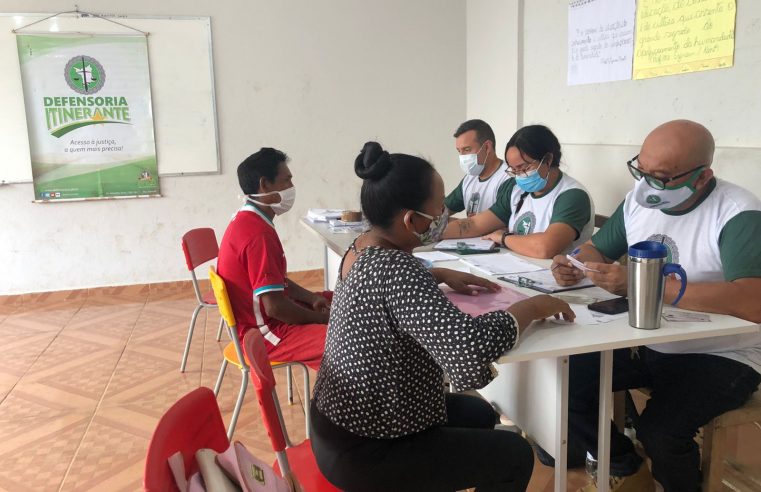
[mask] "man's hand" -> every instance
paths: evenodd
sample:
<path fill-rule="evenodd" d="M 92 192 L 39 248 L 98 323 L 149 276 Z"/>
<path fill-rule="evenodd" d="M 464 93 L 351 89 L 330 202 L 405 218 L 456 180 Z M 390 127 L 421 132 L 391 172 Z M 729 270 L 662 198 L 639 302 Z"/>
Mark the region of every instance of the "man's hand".
<path fill-rule="evenodd" d="M 329 313 L 330 309 L 330 304 L 328 300 L 324 297 L 317 294 L 313 294 L 313 298 L 310 305 L 314 311 L 319 312 L 325 313 Z"/>
<path fill-rule="evenodd" d="M 501 290 L 501 286 L 485 278 L 468 273 L 445 269 L 437 269 L 437 280 L 444 283 L 459 293 L 467 295 L 478 295 L 480 291 L 472 286 L 481 287 L 490 292 L 496 292 Z"/>
<path fill-rule="evenodd" d="M 486 240 L 490 240 L 499 245 L 499 246 L 503 246 L 502 243 L 502 236 L 503 232 L 502 230 L 498 230 L 482 237 L 480 238 Z"/>
<path fill-rule="evenodd" d="M 627 267 L 617 264 L 611 264 L 599 262 L 586 262 L 585 265 L 589 268 L 600 272 L 587 271 L 586 276 L 596 285 L 614 294 L 626 297 L 628 288 L 628 271 Z"/>
<path fill-rule="evenodd" d="M 553 260 L 551 271 L 557 283 L 562 286 L 569 286 L 574 285 L 584 278 L 584 272 L 572 266 L 565 255 L 556 255 Z"/>

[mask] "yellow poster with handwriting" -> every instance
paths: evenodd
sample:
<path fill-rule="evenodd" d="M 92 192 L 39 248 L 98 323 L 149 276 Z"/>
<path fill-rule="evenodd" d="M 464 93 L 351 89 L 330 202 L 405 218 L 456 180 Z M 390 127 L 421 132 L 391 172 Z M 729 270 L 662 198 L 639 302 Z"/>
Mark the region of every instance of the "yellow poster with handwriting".
<path fill-rule="evenodd" d="M 728 67 L 733 66 L 736 0 L 637 0 L 636 33 L 633 66 L 633 79 L 640 79 Z"/>

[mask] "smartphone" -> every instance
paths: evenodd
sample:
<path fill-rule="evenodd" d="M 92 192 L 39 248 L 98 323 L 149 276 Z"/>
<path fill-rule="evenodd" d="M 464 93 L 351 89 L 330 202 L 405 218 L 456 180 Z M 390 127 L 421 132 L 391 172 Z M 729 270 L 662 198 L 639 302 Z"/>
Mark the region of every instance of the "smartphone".
<path fill-rule="evenodd" d="M 588 309 L 605 314 L 611 315 L 623 313 L 628 311 L 628 300 L 625 296 L 593 303 L 588 305 Z"/>

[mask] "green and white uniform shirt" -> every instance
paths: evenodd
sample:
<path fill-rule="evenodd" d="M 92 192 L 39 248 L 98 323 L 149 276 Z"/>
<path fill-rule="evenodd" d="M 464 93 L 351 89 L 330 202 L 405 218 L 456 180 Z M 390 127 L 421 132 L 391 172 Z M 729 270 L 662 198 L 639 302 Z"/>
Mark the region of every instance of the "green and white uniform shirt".
<path fill-rule="evenodd" d="M 682 265 L 687 274 L 688 284 L 686 292 L 689 293 L 689 283 L 702 282 L 727 282 L 742 278 L 761 277 L 761 200 L 743 188 L 716 178 L 710 182 L 708 194 L 688 210 L 674 213 L 640 207 L 631 191 L 612 216 L 591 240 L 596 248 L 608 258 L 615 259 L 627 253 L 628 245 L 647 240 L 662 242 L 668 249 L 668 261 Z M 722 356 L 742 362 L 761 372 L 761 334 L 749 334 L 654 345 L 651 349 L 666 353 L 704 353 Z"/>
<path fill-rule="evenodd" d="M 489 209 L 495 203 L 500 192 L 500 188 L 509 178 L 506 172 L 508 167 L 502 161 L 499 166 L 488 178 L 481 180 L 479 176 L 466 175 L 455 189 L 446 197 L 445 202 L 446 206 L 453 214 L 465 210 L 468 217 Z"/>
<path fill-rule="evenodd" d="M 510 179 L 505 185 L 505 192 L 501 194 L 497 203 L 489 209 L 507 226 L 509 231 L 517 235 L 524 235 L 544 232 L 552 223 L 564 223 L 572 227 L 576 232 L 576 238 L 564 253 L 568 253 L 581 244 L 585 242 L 592 236 L 594 225 L 594 207 L 591 198 L 584 187 L 573 178 L 561 172 L 558 180 L 554 187 L 542 196 L 536 198 L 535 193 L 527 193 L 521 204 L 521 197 L 526 193 L 516 183 L 515 179 Z"/>

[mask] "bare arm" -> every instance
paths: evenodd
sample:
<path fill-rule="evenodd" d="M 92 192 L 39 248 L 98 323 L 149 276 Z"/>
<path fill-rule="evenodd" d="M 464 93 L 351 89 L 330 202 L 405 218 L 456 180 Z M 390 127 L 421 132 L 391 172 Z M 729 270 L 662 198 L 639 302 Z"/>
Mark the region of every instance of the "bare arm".
<path fill-rule="evenodd" d="M 506 226 L 490 209 L 472 216 L 450 223 L 445 230 L 442 237 L 444 239 L 480 237 Z"/>
<path fill-rule="evenodd" d="M 292 280 L 288 279 L 287 289 L 288 297 L 296 301 L 300 301 L 309 304 L 313 301 L 316 294 L 302 287 Z"/>
<path fill-rule="evenodd" d="M 525 235 L 510 235 L 505 238 L 505 245 L 511 250 L 523 255 L 536 258 L 552 258 L 564 250 L 573 242 L 576 237 L 576 230 L 567 224 L 558 222 L 550 225 L 544 232 Z M 502 240 L 502 230 L 498 230 L 484 237 L 484 239 L 490 239 L 499 245 Z"/>
<path fill-rule="evenodd" d="M 758 294 L 761 290 L 761 278 L 743 278 L 728 282 L 710 282 L 688 283 L 685 293 L 678 304 L 680 308 L 698 311 L 730 315 L 756 323 L 761 323 L 761 304 L 758 300 Z M 664 296 L 664 303 L 672 303 L 678 295 L 680 284 L 679 280 L 667 277 Z"/>
<path fill-rule="evenodd" d="M 292 324 L 310 324 L 314 323 L 323 324 L 327 324 L 329 316 L 329 311 L 319 311 L 310 309 L 303 307 L 292 300 L 281 291 L 275 291 L 266 293 L 261 295 L 262 302 L 268 315 L 285 323 Z"/>
<path fill-rule="evenodd" d="M 678 303 L 678 307 L 690 310 L 731 315 L 757 323 L 761 323 L 761 305 L 758 301 L 758 293 L 761 289 L 761 278 L 743 278 L 728 282 L 706 282 L 688 283 L 684 296 Z M 587 272 L 586 275 L 597 285 L 612 293 L 623 296 L 627 296 L 628 284 L 628 269 L 624 266 L 612 263 L 605 257 L 603 262 L 585 261 L 588 267 L 599 270 L 599 273 Z M 678 295 L 680 285 L 680 280 L 672 278 L 667 278 L 665 286 L 664 303 L 672 304 Z M 558 270 L 570 267 L 559 266 L 553 273 L 558 280 Z M 584 275 L 578 269 L 572 268 L 576 271 L 566 275 Z"/>

